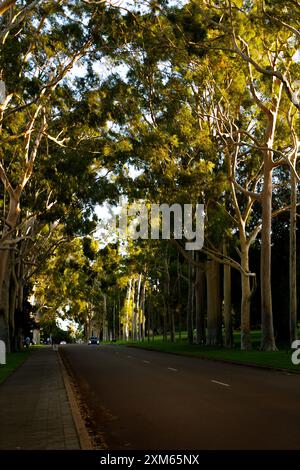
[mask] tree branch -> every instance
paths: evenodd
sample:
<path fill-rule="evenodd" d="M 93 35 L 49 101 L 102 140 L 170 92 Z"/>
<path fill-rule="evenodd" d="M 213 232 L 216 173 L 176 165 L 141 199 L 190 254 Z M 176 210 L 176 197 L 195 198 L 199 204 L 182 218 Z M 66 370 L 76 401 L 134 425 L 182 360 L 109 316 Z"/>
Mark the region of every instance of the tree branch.
<path fill-rule="evenodd" d="M 213 259 L 221 264 L 229 265 L 240 272 L 240 273 L 249 277 L 255 277 L 256 273 L 246 272 L 238 262 L 218 251 L 210 249 L 204 246 L 200 251 Z M 171 242 L 176 246 L 179 251 L 188 262 L 197 267 L 204 272 L 203 262 L 197 261 L 192 258 L 188 253 L 180 244 L 176 239 L 171 239 Z"/>
<path fill-rule="evenodd" d="M 14 196 L 14 190 L 11 184 L 4 168 L 1 162 L 0 163 L 0 177 L 5 188 L 5 190 L 7 190 L 11 198 L 12 197 Z"/>
<path fill-rule="evenodd" d="M 250 56 L 248 46 L 246 55 L 238 46 L 235 34 L 234 29 L 232 29 L 232 33 L 234 48 L 235 50 L 240 56 L 244 60 L 249 64 L 249 68 L 252 64 L 256 70 L 260 73 L 266 76 L 278 78 L 281 82 L 289 99 L 295 106 L 300 111 L 300 102 L 296 93 L 292 89 L 291 85 L 288 80 L 286 76 L 279 71 L 273 69 L 269 70 L 262 67 L 255 61 Z M 265 106 L 263 110 L 270 112 Z M 246 44 L 242 38 L 238 38 L 245 44 Z M 258 103 L 260 101 L 257 96 Z"/>
<path fill-rule="evenodd" d="M 4 13 L 16 3 L 16 0 L 4 0 L 0 2 L 0 15 L 4 14 Z"/>
<path fill-rule="evenodd" d="M 231 178 L 232 181 L 236 188 L 245 195 L 260 202 L 261 200 L 261 194 L 247 190 L 240 185 L 234 178 Z"/>

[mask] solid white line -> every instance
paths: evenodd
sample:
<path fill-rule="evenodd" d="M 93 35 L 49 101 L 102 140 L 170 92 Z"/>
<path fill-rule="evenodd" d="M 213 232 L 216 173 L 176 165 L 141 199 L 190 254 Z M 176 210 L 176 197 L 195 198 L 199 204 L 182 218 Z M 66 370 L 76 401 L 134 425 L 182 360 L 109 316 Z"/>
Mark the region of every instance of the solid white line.
<path fill-rule="evenodd" d="M 178 369 L 173 368 L 169 367 L 168 366 L 168 370 L 175 372 L 179 371 L 178 370 Z"/>
<path fill-rule="evenodd" d="M 144 363 L 149 364 L 150 364 L 150 361 L 144 360 L 143 361 Z"/>
<path fill-rule="evenodd" d="M 228 387 L 230 387 L 230 385 L 225 383 L 214 380 L 211 380 L 212 383 L 213 381 L 213 383 Z"/>

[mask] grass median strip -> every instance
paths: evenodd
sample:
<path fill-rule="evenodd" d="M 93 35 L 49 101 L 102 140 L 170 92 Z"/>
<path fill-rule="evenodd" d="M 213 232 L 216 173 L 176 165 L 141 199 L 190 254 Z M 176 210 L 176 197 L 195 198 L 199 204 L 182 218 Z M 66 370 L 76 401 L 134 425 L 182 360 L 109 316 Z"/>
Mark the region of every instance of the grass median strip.
<path fill-rule="evenodd" d="M 29 351 L 25 351 L 23 352 L 11 353 L 7 353 L 6 360 L 6 364 L 4 365 L 0 365 L 0 384 L 16 369 L 27 359 L 30 353 Z"/>

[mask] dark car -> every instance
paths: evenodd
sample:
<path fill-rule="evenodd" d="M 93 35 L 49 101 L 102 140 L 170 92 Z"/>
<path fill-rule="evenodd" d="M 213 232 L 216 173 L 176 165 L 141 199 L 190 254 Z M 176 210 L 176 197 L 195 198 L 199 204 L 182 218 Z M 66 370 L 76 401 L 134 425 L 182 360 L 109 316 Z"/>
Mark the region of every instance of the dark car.
<path fill-rule="evenodd" d="M 95 336 L 91 336 L 88 340 L 88 344 L 95 344 L 99 345 L 100 343 L 99 338 Z"/>

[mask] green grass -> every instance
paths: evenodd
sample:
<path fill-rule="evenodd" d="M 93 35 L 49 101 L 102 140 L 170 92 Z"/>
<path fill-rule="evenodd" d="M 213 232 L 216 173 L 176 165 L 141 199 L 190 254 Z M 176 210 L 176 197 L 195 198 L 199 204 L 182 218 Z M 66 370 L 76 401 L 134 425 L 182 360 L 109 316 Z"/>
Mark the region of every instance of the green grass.
<path fill-rule="evenodd" d="M 261 338 L 261 331 L 259 330 L 254 330 L 250 332 L 251 338 L 251 340 L 254 348 L 259 348 L 259 346 Z M 235 331 L 233 332 L 234 342 L 236 347 L 240 347 L 240 331 Z M 180 338 L 178 331 L 176 334 L 176 341 L 179 342 L 181 341 L 184 342 L 187 340 L 187 332 L 183 331 Z M 163 341 L 163 335 L 155 335 L 154 340 L 155 341 Z M 117 344 L 127 344 L 126 341 L 119 340 Z M 150 342 L 152 342 L 152 335 L 150 338 Z M 300 335 L 300 328 L 299 330 L 299 337 Z M 224 331 L 223 333 L 223 339 L 224 337 Z"/>
<path fill-rule="evenodd" d="M 25 352 L 12 353 L 8 353 L 6 359 L 6 365 L 0 365 L 0 384 L 17 368 L 25 361 L 30 353 L 29 351 L 23 351 Z"/>
<path fill-rule="evenodd" d="M 144 348 L 159 351 L 196 357 L 207 359 L 222 361 L 227 361 L 257 366 L 271 367 L 277 369 L 285 369 L 300 373 L 300 365 L 293 365 L 291 359 L 292 351 L 286 348 L 279 349 L 277 352 L 265 352 L 259 350 L 260 338 L 260 331 L 253 331 L 251 334 L 252 338 L 253 350 L 249 351 L 240 351 L 239 331 L 234 333 L 235 349 L 227 349 L 219 347 L 215 347 L 192 345 L 187 344 L 187 336 L 185 332 L 181 336 L 180 342 L 177 335 L 175 344 L 168 340 L 164 342 L 162 336 L 156 336 L 153 341 L 150 337 L 150 341 L 146 340 L 142 342 L 131 342 L 118 341 L 117 343 L 135 347 Z"/>

